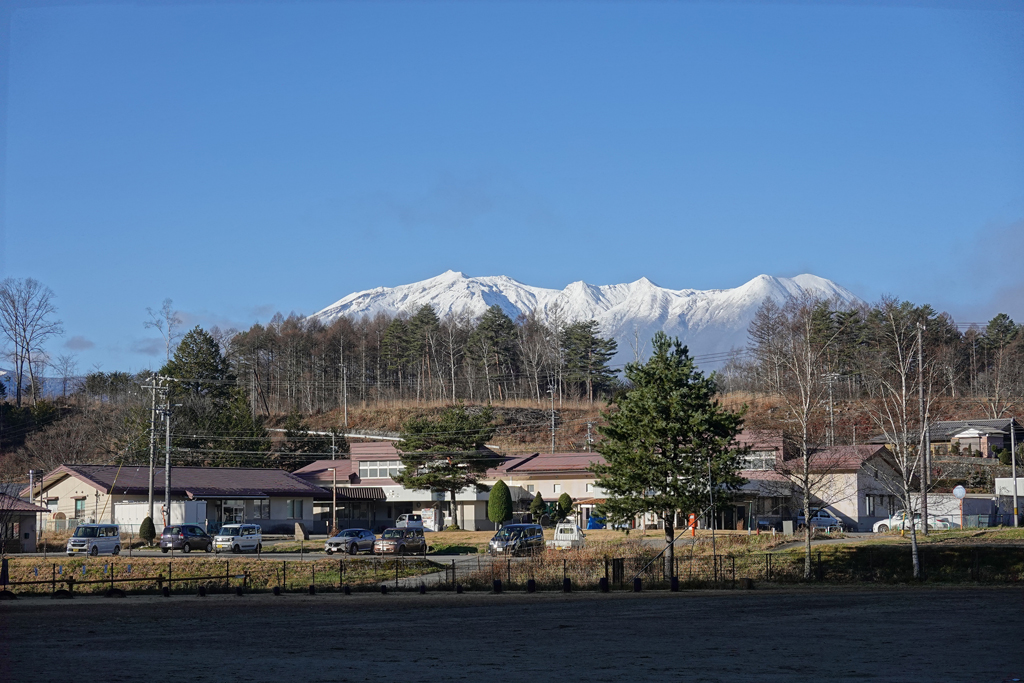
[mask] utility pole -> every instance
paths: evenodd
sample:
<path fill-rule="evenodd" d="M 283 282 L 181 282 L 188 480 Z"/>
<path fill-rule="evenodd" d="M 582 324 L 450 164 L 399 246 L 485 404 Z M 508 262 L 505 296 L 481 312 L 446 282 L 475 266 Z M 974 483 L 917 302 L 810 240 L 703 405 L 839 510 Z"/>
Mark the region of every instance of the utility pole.
<path fill-rule="evenodd" d="M 1017 485 L 1016 460 L 1016 444 L 1015 435 L 1016 427 L 1015 418 L 1011 417 L 1010 429 L 1011 433 L 1011 461 L 1013 489 L 1013 505 L 1014 527 L 1019 527 L 1019 515 Z"/>
<path fill-rule="evenodd" d="M 552 455 L 555 451 L 555 422 L 554 399 L 554 386 L 549 385 L 548 389 L 551 399 L 551 451 Z"/>
<path fill-rule="evenodd" d="M 35 470 L 31 469 L 29 470 L 30 484 L 30 496 L 29 498 L 30 502 L 34 504 L 35 500 L 34 479 Z M 39 514 L 37 511 L 34 515 L 36 524 L 36 546 L 33 551 L 37 550 L 38 546 L 38 540 L 40 524 Z M 42 485 L 40 488 L 40 497 L 42 497 Z"/>
<path fill-rule="evenodd" d="M 347 395 L 347 368 L 343 365 L 342 369 L 343 379 L 343 394 L 344 416 L 344 425 L 347 431 L 349 425 L 348 418 Z"/>
<path fill-rule="evenodd" d="M 930 469 L 929 459 L 930 441 L 928 431 L 928 417 L 925 401 L 923 365 L 923 338 L 922 333 L 926 328 L 925 324 L 917 322 L 918 363 L 919 415 L 921 423 L 920 456 L 921 513 L 923 534 L 928 535 L 928 508 L 927 494 Z"/>
<path fill-rule="evenodd" d="M 835 377 L 835 373 L 828 373 L 826 376 L 828 382 L 829 412 L 830 430 L 829 428 L 827 443 L 829 447 L 835 446 L 835 428 L 834 409 L 833 386 L 833 381 Z"/>
<path fill-rule="evenodd" d="M 168 396 L 165 406 L 161 409 L 161 413 L 165 421 L 166 430 L 165 443 L 165 501 L 164 505 L 166 517 L 164 521 L 165 526 L 171 524 L 171 421 L 172 411 Z"/>
<path fill-rule="evenodd" d="M 148 499 L 148 515 L 151 520 L 153 518 L 154 496 L 154 483 L 155 461 L 156 443 L 155 430 L 157 410 L 156 401 L 156 394 L 158 389 L 162 389 L 162 378 L 156 376 L 152 376 L 150 385 L 142 388 L 151 389 L 151 410 L 150 433 L 150 442 L 149 446 L 150 454 L 149 460 Z M 161 386 L 157 386 L 157 380 L 161 380 Z"/>
<path fill-rule="evenodd" d="M 587 426 L 587 452 L 591 452 L 591 445 L 592 441 L 591 436 L 591 427 L 592 423 L 588 421 L 586 424 Z"/>

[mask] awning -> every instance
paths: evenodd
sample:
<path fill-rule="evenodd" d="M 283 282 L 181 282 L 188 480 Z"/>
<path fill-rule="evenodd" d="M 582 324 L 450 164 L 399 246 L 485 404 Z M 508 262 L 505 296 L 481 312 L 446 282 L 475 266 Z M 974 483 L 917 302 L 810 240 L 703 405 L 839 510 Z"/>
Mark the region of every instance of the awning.
<path fill-rule="evenodd" d="M 338 500 L 358 501 L 381 501 L 386 500 L 386 496 L 382 487 L 339 487 L 337 489 L 337 496 Z"/>

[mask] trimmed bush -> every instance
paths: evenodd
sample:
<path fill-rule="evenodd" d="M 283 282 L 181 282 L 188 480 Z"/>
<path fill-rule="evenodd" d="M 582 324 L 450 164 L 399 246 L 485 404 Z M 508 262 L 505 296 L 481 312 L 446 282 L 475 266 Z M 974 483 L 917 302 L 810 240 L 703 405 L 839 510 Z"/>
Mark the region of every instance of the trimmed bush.
<path fill-rule="evenodd" d="M 156 530 L 152 518 L 147 516 L 140 525 L 139 536 L 145 540 L 148 545 L 152 545 L 156 535 Z"/>
<path fill-rule="evenodd" d="M 558 499 L 558 505 L 560 514 L 563 519 L 569 516 L 572 510 L 573 501 L 571 497 L 568 493 L 562 493 Z"/>
<path fill-rule="evenodd" d="M 538 492 L 535 496 L 530 506 L 530 511 L 533 516 L 535 521 L 539 522 L 540 518 L 546 513 L 546 504 L 541 494 Z"/>
<path fill-rule="evenodd" d="M 492 522 L 499 525 L 512 518 L 512 501 L 510 491 L 508 487 L 502 480 L 498 480 L 492 487 L 489 496 L 487 511 L 488 519 Z"/>

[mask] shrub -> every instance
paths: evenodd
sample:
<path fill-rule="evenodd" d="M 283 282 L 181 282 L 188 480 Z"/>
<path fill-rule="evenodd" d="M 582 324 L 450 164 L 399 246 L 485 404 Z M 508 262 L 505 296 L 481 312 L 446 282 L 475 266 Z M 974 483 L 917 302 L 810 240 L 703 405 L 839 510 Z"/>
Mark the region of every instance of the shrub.
<path fill-rule="evenodd" d="M 530 506 L 530 511 L 536 521 L 540 520 L 541 516 L 545 514 L 546 510 L 546 504 L 541 494 L 538 492 L 535 496 Z"/>
<path fill-rule="evenodd" d="M 496 524 L 500 524 L 512 518 L 512 503 L 510 491 L 508 487 L 502 480 L 498 480 L 491 489 L 489 496 L 487 511 L 488 520 Z"/>
<path fill-rule="evenodd" d="M 562 493 L 558 500 L 559 512 L 562 518 L 568 517 L 571 512 L 573 503 L 571 496 L 567 493 Z"/>
<path fill-rule="evenodd" d="M 145 540 L 151 546 L 156 536 L 156 530 L 152 518 L 147 516 L 140 525 L 139 536 Z"/>

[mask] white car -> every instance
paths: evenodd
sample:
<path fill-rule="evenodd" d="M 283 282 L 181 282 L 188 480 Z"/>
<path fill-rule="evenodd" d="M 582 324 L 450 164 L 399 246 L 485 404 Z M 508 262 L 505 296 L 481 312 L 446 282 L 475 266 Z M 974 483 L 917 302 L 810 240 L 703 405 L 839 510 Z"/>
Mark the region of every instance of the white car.
<path fill-rule="evenodd" d="M 585 543 L 585 535 L 580 527 L 573 522 L 567 521 L 557 523 L 554 533 L 554 539 L 546 543 L 547 547 L 551 549 L 563 550 L 567 549 L 582 548 Z"/>
<path fill-rule="evenodd" d="M 821 509 L 816 510 L 812 510 L 811 515 L 810 526 L 817 529 L 822 529 L 826 531 L 843 531 L 843 526 L 842 521 L 827 510 Z M 797 527 L 802 529 L 806 526 L 804 517 L 801 513 L 797 519 Z"/>
<path fill-rule="evenodd" d="M 121 540 L 119 534 L 119 526 L 111 524 L 80 524 L 75 529 L 74 533 L 67 543 L 66 550 L 68 557 L 81 554 L 93 556 L 104 554 L 119 555 L 121 548 Z"/>
<path fill-rule="evenodd" d="M 905 510 L 900 510 L 887 519 L 876 522 L 873 526 L 873 533 L 885 533 L 891 531 L 909 530 L 911 525 L 908 521 Z M 937 516 L 929 515 L 928 530 L 940 531 L 960 528 L 959 524 L 944 516 Z M 913 527 L 921 531 L 921 513 L 913 513 Z"/>
<path fill-rule="evenodd" d="M 230 551 L 236 553 L 247 551 L 260 552 L 262 545 L 261 526 L 253 524 L 230 524 L 224 526 L 215 534 L 214 545 L 217 551 Z"/>

